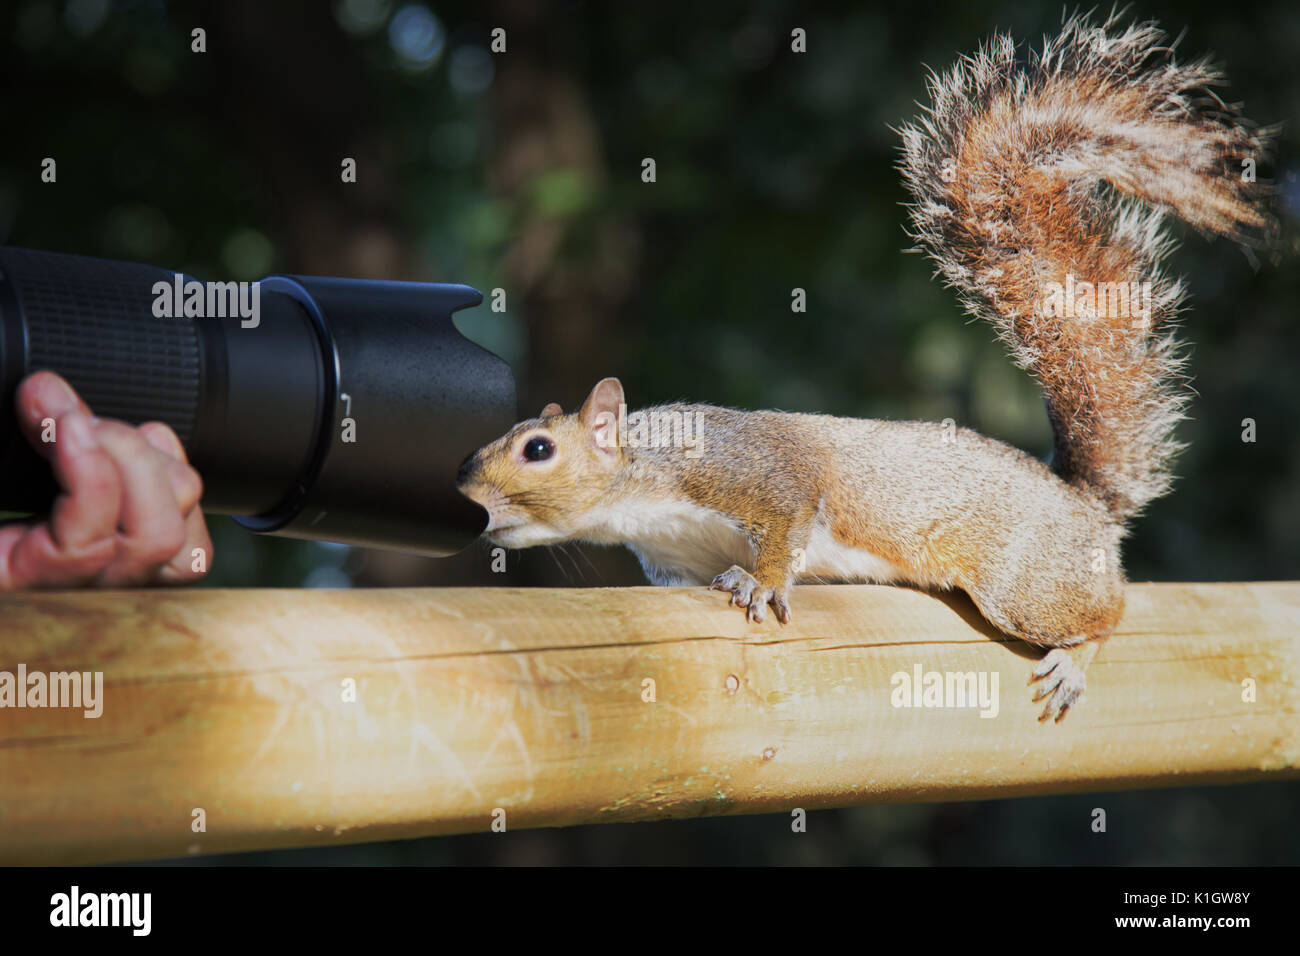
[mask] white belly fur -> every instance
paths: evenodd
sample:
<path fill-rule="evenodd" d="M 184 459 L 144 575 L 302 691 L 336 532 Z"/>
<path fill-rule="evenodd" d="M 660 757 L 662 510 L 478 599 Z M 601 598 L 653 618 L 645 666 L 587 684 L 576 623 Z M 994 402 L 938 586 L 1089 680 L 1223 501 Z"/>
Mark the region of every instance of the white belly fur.
<path fill-rule="evenodd" d="M 621 504 L 617 509 L 597 508 L 588 514 L 583 538 L 597 543 L 626 544 L 638 557 L 647 576 L 655 585 L 690 585 L 709 584 L 716 575 L 736 564 L 751 570 L 755 560 L 754 549 L 736 522 L 717 511 L 687 502 L 645 500 Z"/>
<path fill-rule="evenodd" d="M 754 548 L 735 520 L 717 511 L 687 502 L 647 501 L 621 504 L 617 509 L 598 508 L 588 514 L 583 539 L 599 543 L 626 544 L 637 555 L 649 579 L 657 585 L 697 585 L 710 583 L 713 577 L 735 564 L 753 572 L 755 560 Z M 874 553 L 839 543 L 832 536 L 825 516 L 819 516 L 808 539 L 802 570 L 796 574 L 799 581 L 891 582 L 909 579 L 906 570 Z"/>
<path fill-rule="evenodd" d="M 908 575 L 903 568 L 869 551 L 842 544 L 833 538 L 828 524 L 823 517 L 819 517 L 810 535 L 805 557 L 805 569 L 797 575 L 800 581 L 835 581 L 887 583 L 906 579 Z"/>

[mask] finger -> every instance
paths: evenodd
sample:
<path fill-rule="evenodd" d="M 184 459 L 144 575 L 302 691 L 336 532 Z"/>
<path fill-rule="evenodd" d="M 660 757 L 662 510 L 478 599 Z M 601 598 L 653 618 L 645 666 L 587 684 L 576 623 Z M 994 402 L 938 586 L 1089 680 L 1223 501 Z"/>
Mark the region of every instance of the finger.
<path fill-rule="evenodd" d="M 19 541 L 27 532 L 29 525 L 22 523 L 0 525 L 0 591 L 14 590 L 26 586 L 15 576 L 12 561 L 14 551 Z"/>
<path fill-rule="evenodd" d="M 48 531 L 59 550 L 66 551 L 73 562 L 79 562 L 86 550 L 100 556 L 116 530 L 121 493 L 116 471 L 111 460 L 100 448 L 95 438 L 89 409 L 65 380 L 50 371 L 40 371 L 26 377 L 17 390 L 18 421 L 25 436 L 38 453 L 50 460 L 55 477 L 65 494 L 56 499 Z M 29 556 L 44 552 L 44 547 L 38 542 L 28 542 L 37 552 L 22 552 Z"/>
<path fill-rule="evenodd" d="M 47 586 L 76 586 L 90 582 L 112 560 L 121 492 L 116 469 L 108 455 L 97 444 L 90 416 L 56 375 L 39 373 L 23 382 L 19 420 L 35 421 L 35 429 L 23 428 L 29 436 L 41 432 L 40 420 L 59 414 L 50 443 L 36 441 L 37 449 L 50 458 L 55 477 L 65 491 L 55 499 L 49 522 L 27 522 L 6 527 L 0 539 L 0 588 L 10 589 Z"/>
<path fill-rule="evenodd" d="M 0 590 L 42 587 L 76 587 L 91 583 L 112 559 L 115 549 L 114 541 L 109 539 L 98 542 L 94 547 L 75 552 L 64 550 L 52 537 L 49 525 L 42 521 L 9 526 L 0 530 Z"/>
<path fill-rule="evenodd" d="M 55 373 L 47 371 L 40 371 L 30 375 L 21 382 L 16 393 L 17 415 L 21 429 L 30 444 L 48 457 L 48 442 L 41 440 L 48 420 L 56 420 L 74 411 L 79 411 L 88 416 L 91 411 L 66 381 Z"/>
<path fill-rule="evenodd" d="M 203 488 L 199 473 L 188 465 L 184 447 L 172 429 L 162 422 L 146 422 L 137 428 L 153 448 L 172 459 L 168 468 L 168 475 L 178 506 L 184 516 L 201 500 Z"/>
<path fill-rule="evenodd" d="M 18 554 L 18 547 L 22 539 L 29 531 L 34 522 L 12 522 L 0 527 L 0 591 L 16 590 L 28 586 L 27 578 L 19 564 L 15 560 Z"/>
<path fill-rule="evenodd" d="M 152 577 L 155 569 L 171 560 L 185 541 L 185 524 L 171 484 L 169 469 L 174 460 L 156 450 L 136 428 L 120 422 L 102 420 L 96 428 L 96 437 L 113 460 L 121 476 L 122 488 L 117 554 L 101 575 L 101 584 L 114 585 L 143 583 Z"/>
<path fill-rule="evenodd" d="M 121 476 L 113 458 L 101 445 L 91 418 L 79 410 L 74 410 L 56 422 L 57 439 L 53 444 L 52 469 L 63 492 L 54 502 L 49 523 L 50 534 L 61 550 L 74 557 L 89 549 L 101 550 L 105 541 L 111 542 L 118 528 L 122 498 Z"/>
<path fill-rule="evenodd" d="M 160 421 L 149 421 L 138 426 L 139 430 L 156 449 L 183 463 L 188 463 L 188 458 L 183 445 L 173 429 L 165 423 Z"/>
<path fill-rule="evenodd" d="M 196 506 L 185 516 L 186 540 L 173 558 L 156 571 L 154 581 L 164 584 L 182 584 L 194 582 L 204 577 L 211 565 L 212 555 L 212 544 L 203 513 Z"/>

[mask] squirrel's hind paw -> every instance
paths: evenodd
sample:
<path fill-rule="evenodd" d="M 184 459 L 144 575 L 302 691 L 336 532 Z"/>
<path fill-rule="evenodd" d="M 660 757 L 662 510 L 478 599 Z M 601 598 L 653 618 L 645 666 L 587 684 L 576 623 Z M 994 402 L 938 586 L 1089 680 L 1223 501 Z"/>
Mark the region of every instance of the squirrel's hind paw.
<path fill-rule="evenodd" d="M 1030 680 L 1031 684 L 1037 681 L 1043 682 L 1032 699 L 1034 703 L 1046 699 L 1046 704 L 1038 721 L 1044 721 L 1054 714 L 1057 724 L 1061 721 L 1072 705 L 1080 699 L 1086 690 L 1086 667 L 1091 655 L 1081 663 L 1072 652 L 1079 648 L 1053 648 L 1035 666 Z"/>
<path fill-rule="evenodd" d="M 783 624 L 788 623 L 791 618 L 791 613 L 785 593 L 775 588 L 762 585 L 753 575 L 738 566 L 733 566 L 728 570 L 716 576 L 709 589 L 726 591 L 732 593 L 730 604 L 747 609 L 747 617 L 756 623 L 765 621 L 767 605 L 771 605 L 778 620 Z"/>

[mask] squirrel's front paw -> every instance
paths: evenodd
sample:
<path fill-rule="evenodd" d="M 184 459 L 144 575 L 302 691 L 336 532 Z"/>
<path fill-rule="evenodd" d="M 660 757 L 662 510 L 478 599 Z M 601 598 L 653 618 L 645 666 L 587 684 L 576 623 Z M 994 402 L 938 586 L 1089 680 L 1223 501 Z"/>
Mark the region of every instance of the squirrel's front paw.
<path fill-rule="evenodd" d="M 1047 700 L 1039 720 L 1044 721 L 1054 714 L 1056 722 L 1061 722 L 1070 707 L 1080 699 L 1086 688 L 1086 662 L 1081 665 L 1072 652 L 1074 648 L 1053 648 L 1034 667 L 1030 682 L 1043 681 L 1032 701 Z"/>
<path fill-rule="evenodd" d="M 785 590 L 763 585 L 751 574 L 738 566 L 732 566 L 729 570 L 715 577 L 710 585 L 710 589 L 726 591 L 732 593 L 731 604 L 747 609 L 747 617 L 758 624 L 765 620 L 767 605 L 771 605 L 778 620 L 784 625 L 792 618 Z"/>

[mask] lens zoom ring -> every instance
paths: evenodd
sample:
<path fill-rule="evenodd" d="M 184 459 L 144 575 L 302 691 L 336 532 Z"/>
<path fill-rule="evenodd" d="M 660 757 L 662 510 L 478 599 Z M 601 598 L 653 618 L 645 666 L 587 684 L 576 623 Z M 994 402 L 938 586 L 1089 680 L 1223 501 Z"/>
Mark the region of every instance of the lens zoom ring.
<path fill-rule="evenodd" d="M 187 446 L 193 436 L 200 390 L 200 345 L 195 319 L 183 317 L 160 318 L 153 315 L 154 284 L 161 280 L 171 284 L 173 275 L 152 267 L 10 250 L 4 255 L 13 267 L 11 274 L 27 321 L 29 369 L 50 368 L 65 376 L 97 415 L 136 423 L 156 419 L 168 423 Z M 57 268 L 61 259 L 77 260 L 74 268 Z"/>

